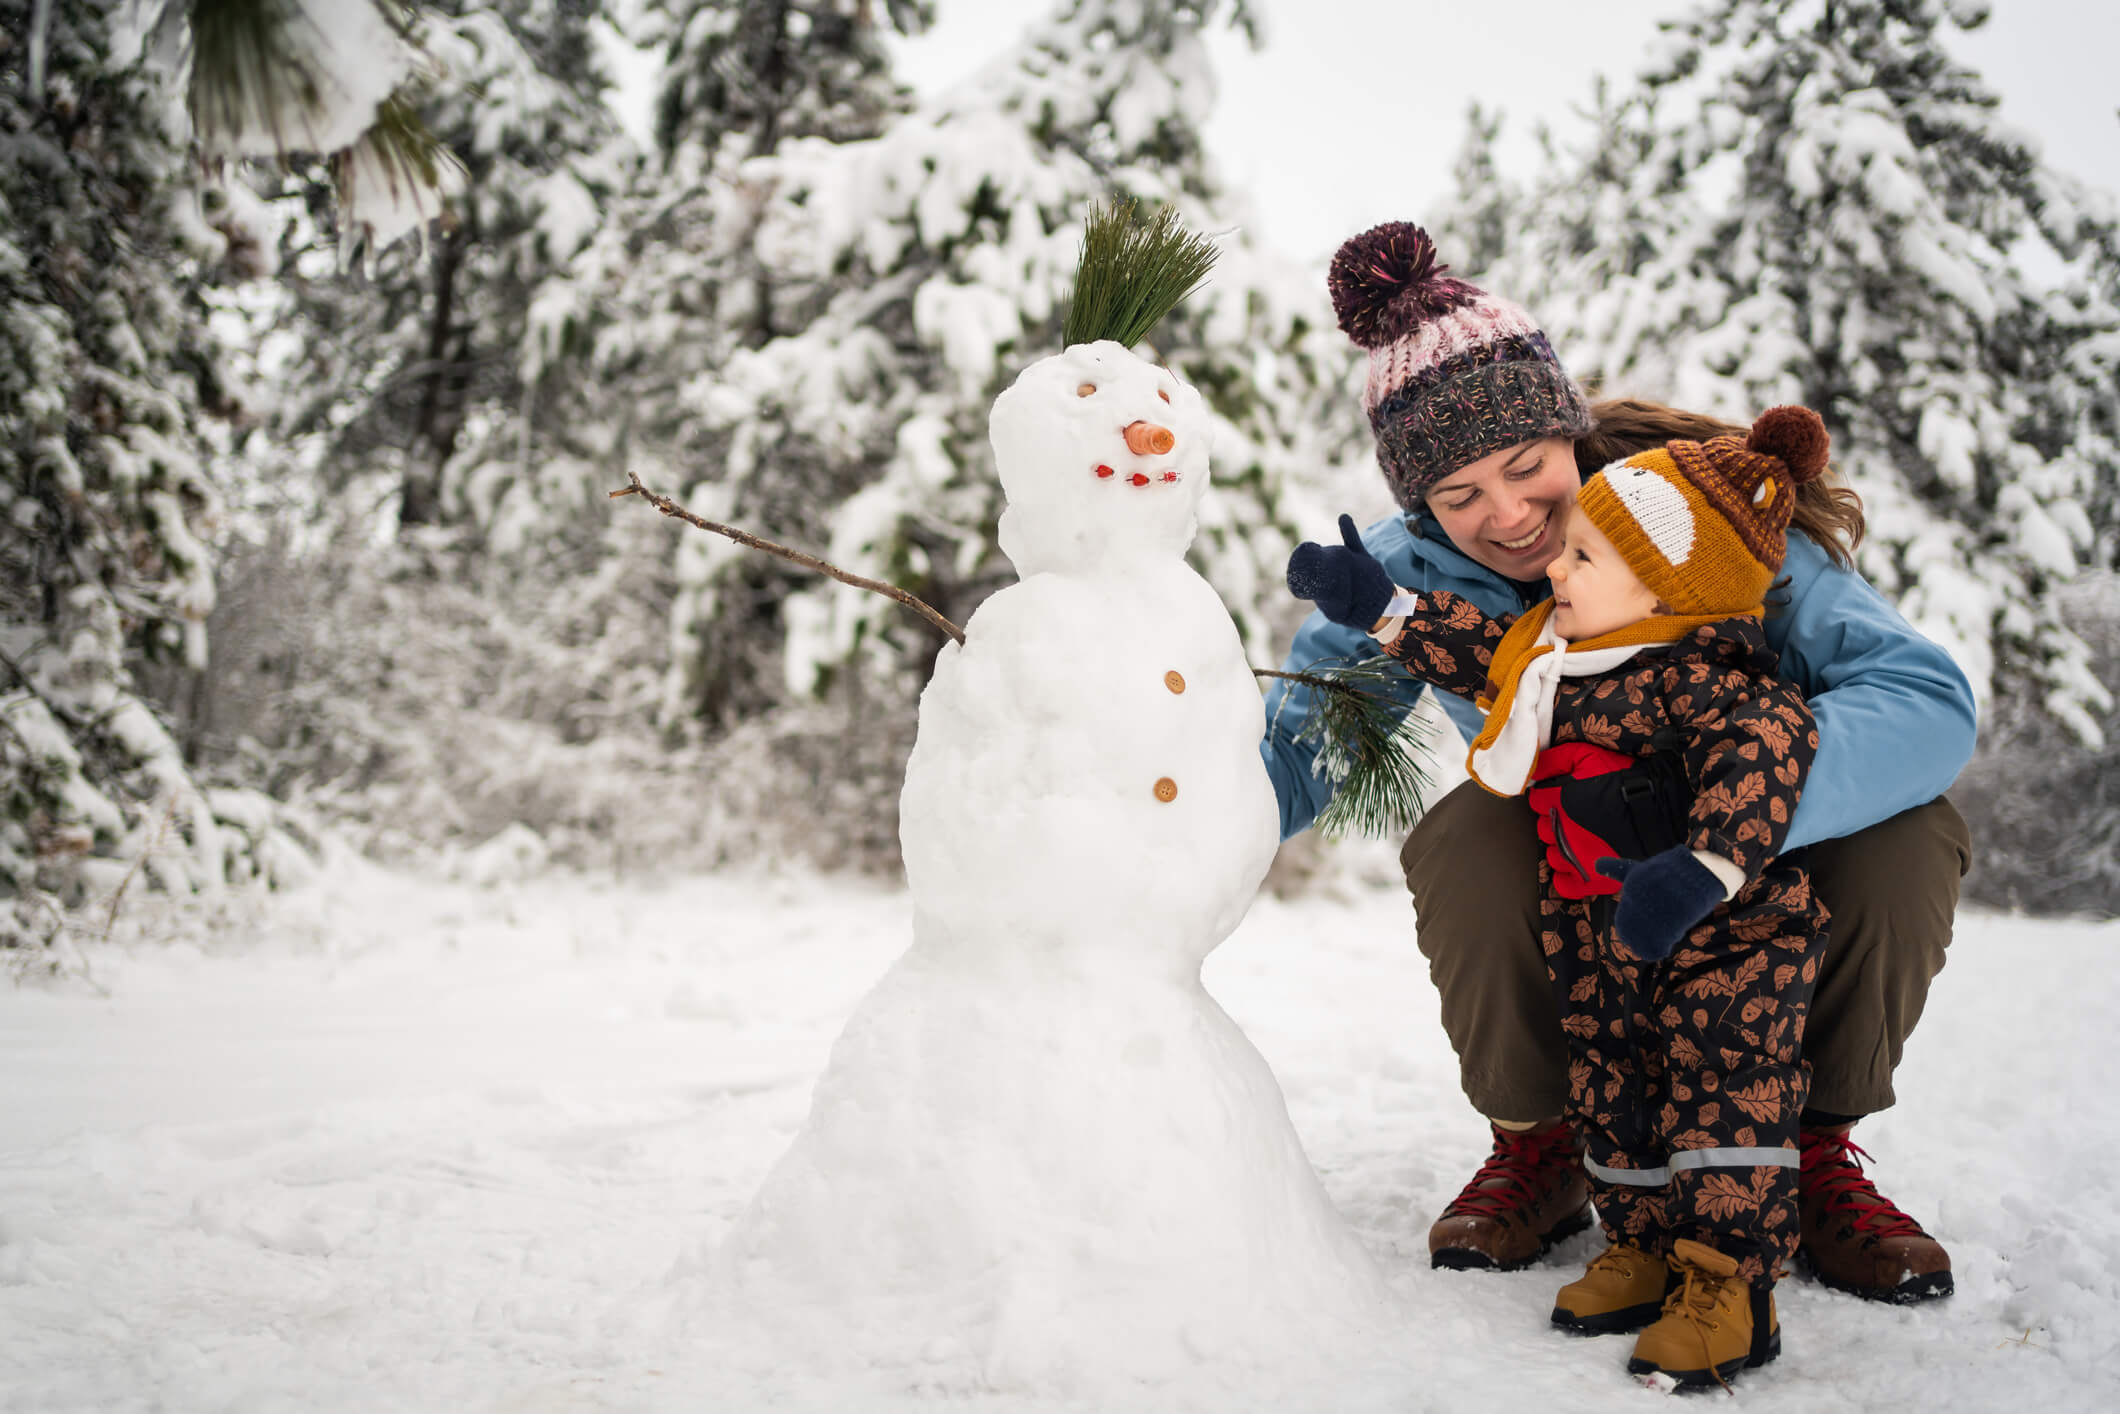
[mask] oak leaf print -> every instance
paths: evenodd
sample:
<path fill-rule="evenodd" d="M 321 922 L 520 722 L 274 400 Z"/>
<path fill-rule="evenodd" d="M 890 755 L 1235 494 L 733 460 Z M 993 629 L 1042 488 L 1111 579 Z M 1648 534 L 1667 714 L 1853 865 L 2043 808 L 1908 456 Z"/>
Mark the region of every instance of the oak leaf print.
<path fill-rule="evenodd" d="M 1762 1124 L 1775 1122 L 1782 1114 L 1783 1086 L 1779 1077 L 1767 1076 L 1740 1090 L 1728 1092 L 1728 1098 L 1755 1121 Z"/>
<path fill-rule="evenodd" d="M 1778 757 L 1787 756 L 1792 742 L 1792 736 L 1787 727 L 1770 717 L 1761 716 L 1754 719 L 1751 724 L 1753 731 L 1766 746 Z"/>
<path fill-rule="evenodd" d="M 1695 1210 L 1697 1215 L 1715 1221 L 1726 1221 L 1759 1208 L 1762 1196 L 1732 1175 L 1721 1173 L 1709 1173 L 1703 1177 L 1695 1193 Z"/>

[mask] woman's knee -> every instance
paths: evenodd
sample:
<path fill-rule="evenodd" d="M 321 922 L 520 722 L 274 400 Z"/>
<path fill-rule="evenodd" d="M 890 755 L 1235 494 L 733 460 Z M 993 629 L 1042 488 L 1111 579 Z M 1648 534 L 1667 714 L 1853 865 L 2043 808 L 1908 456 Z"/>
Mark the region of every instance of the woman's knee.
<path fill-rule="evenodd" d="M 1844 957 L 1851 950 L 1911 946 L 1933 956 L 1936 969 L 1949 942 L 1962 879 L 1971 861 L 1971 845 L 1964 821 L 1950 801 L 1940 797 L 1855 834 L 1811 847 L 1808 863 L 1815 891 L 1831 914 L 1830 934 Z"/>
<path fill-rule="evenodd" d="M 1417 910 L 1449 913 L 1495 911 L 1537 917 L 1539 842 L 1529 811 L 1521 798 L 1496 796 L 1467 781 L 1433 804 L 1410 833 L 1400 852 L 1400 862 Z"/>

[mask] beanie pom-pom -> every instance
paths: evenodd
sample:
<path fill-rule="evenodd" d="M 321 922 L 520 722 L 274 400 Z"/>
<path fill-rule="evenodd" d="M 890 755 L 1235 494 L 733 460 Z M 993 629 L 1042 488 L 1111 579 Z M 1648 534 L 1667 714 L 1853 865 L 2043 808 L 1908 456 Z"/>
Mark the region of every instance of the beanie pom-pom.
<path fill-rule="evenodd" d="M 1830 439 L 1822 420 L 1815 411 L 1802 406 L 1786 405 L 1769 409 L 1753 423 L 1745 445 L 1751 451 L 1776 458 L 1785 464 L 1795 482 L 1801 484 L 1817 479 L 1826 470 Z"/>
<path fill-rule="evenodd" d="M 1340 327 L 1360 348 L 1375 349 L 1389 344 L 1444 313 L 1472 302 L 1478 295 L 1477 287 L 1444 273 L 1449 267 L 1437 264 L 1435 243 L 1422 228 L 1410 222 L 1395 222 L 1377 226 L 1343 243 L 1330 265 L 1328 285 Z"/>

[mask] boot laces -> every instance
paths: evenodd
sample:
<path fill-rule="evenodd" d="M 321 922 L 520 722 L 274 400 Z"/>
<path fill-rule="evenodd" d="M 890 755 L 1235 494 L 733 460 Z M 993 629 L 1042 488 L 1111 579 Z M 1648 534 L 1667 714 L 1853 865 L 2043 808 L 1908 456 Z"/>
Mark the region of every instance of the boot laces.
<path fill-rule="evenodd" d="M 1851 1214 L 1851 1229 L 1861 1236 L 1880 1239 L 1903 1236 L 1926 1236 L 1924 1229 L 1875 1188 L 1874 1182 L 1863 1172 L 1862 1161 L 1874 1159 L 1844 1132 L 1810 1131 L 1802 1136 L 1800 1185 L 1820 1199 L 1828 1212 Z"/>
<path fill-rule="evenodd" d="M 1709 1338 L 1710 1333 L 1719 1330 L 1721 1322 L 1714 1315 L 1723 1285 L 1735 1278 L 1723 1278 L 1682 1260 L 1673 1259 L 1671 1265 L 1679 1279 L 1667 1293 L 1663 1313 L 1666 1318 L 1681 1317 L 1692 1328 L 1701 1345 L 1702 1362 L 1717 1384 L 1730 1392 L 1730 1386 L 1717 1368 Z"/>
<path fill-rule="evenodd" d="M 1606 1248 L 1591 1260 L 1586 1270 L 1586 1276 L 1604 1270 L 1613 1271 L 1623 1279 L 1631 1280 L 1645 1254 L 1641 1250 L 1615 1243 Z"/>
<path fill-rule="evenodd" d="M 1489 1158 L 1448 1208 L 1449 1214 L 1499 1217 L 1534 1206 L 1544 1190 L 1575 1161 L 1573 1134 L 1565 1121 L 1541 1130 L 1516 1132 L 1495 1128 L 1495 1144 Z"/>

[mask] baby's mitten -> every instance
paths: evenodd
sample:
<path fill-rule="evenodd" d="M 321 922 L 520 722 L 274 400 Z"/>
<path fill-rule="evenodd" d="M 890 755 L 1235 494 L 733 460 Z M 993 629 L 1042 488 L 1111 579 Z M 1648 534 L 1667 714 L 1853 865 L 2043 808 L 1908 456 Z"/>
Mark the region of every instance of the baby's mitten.
<path fill-rule="evenodd" d="M 1640 861 L 1614 857 L 1598 861 L 1597 871 L 1622 882 L 1612 924 L 1619 939 L 1634 954 L 1648 961 L 1666 958 L 1689 931 L 1725 900 L 1725 885 L 1684 846 L 1676 846 Z"/>
<path fill-rule="evenodd" d="M 1315 602 L 1321 612 L 1334 622 L 1367 632 L 1378 620 L 1394 596 L 1396 589 L 1384 567 L 1364 547 L 1351 517 L 1344 514 L 1338 518 L 1344 546 L 1322 546 L 1306 540 L 1292 552 L 1287 569 L 1288 588 L 1298 597 Z"/>

